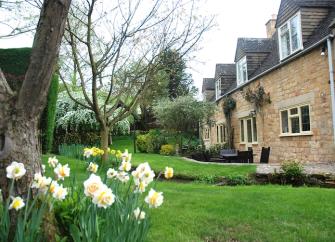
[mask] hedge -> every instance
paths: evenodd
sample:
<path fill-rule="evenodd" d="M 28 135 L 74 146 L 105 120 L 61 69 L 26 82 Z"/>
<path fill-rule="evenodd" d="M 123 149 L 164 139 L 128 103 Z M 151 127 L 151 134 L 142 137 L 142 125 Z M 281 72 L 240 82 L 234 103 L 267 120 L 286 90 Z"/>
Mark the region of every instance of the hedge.
<path fill-rule="evenodd" d="M 9 84 L 14 91 L 19 91 L 29 64 L 31 52 L 31 48 L 15 48 L 11 49 L 0 49 L 0 67 L 4 74 Z M 59 84 L 58 77 L 55 73 L 53 76 L 48 95 L 48 100 L 47 105 L 44 111 L 41 119 L 40 126 L 42 133 L 42 143 L 43 153 L 51 151 L 52 146 L 55 121 L 56 103 L 57 99 L 58 87 Z"/>

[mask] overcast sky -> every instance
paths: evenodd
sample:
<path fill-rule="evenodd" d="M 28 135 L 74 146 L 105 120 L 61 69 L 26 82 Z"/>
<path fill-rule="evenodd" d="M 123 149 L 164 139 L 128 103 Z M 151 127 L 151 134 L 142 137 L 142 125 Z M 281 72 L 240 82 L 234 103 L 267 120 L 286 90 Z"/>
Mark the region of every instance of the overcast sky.
<path fill-rule="evenodd" d="M 201 49 L 194 53 L 195 57 L 192 61 L 188 63 L 190 73 L 192 74 L 195 84 L 201 92 L 202 79 L 206 77 L 214 77 L 215 63 L 233 63 L 237 38 L 240 37 L 266 37 L 266 32 L 265 23 L 270 19 L 272 14 L 277 14 L 280 2 L 280 0 L 198 0 L 202 3 L 203 15 L 216 15 L 216 24 L 218 25 L 208 32 L 200 44 Z M 0 48 L 28 47 L 32 45 L 32 36 L 28 35 L 13 39 L 0 40 Z"/>

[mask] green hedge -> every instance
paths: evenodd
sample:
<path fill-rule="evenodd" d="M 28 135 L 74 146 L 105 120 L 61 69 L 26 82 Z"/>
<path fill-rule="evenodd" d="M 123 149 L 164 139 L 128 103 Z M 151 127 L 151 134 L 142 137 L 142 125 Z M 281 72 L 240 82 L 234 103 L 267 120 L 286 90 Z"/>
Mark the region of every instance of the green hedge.
<path fill-rule="evenodd" d="M 9 84 L 14 91 L 19 91 L 21 86 L 30 61 L 31 48 L 16 48 L 12 49 L 0 49 L 0 67 L 4 74 Z M 51 150 L 54 134 L 55 119 L 56 107 L 58 88 L 59 82 L 58 77 L 55 73 L 53 76 L 48 95 L 48 100 L 47 105 L 42 115 L 41 120 L 40 127 L 42 131 L 42 144 L 43 152 L 50 152 Z"/>

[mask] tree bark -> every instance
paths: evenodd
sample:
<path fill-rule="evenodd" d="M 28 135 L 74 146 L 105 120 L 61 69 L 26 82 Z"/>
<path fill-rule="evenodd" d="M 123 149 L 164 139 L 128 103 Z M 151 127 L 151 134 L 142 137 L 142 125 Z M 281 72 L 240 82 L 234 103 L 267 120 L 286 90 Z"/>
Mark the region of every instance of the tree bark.
<path fill-rule="evenodd" d="M 101 149 L 105 150 L 104 151 L 104 155 L 103 153 L 102 159 L 103 163 L 107 161 L 108 157 L 108 148 L 109 142 L 108 144 L 109 136 L 109 128 L 107 126 L 103 126 L 101 129 L 100 133 L 101 141 Z"/>
<path fill-rule="evenodd" d="M 29 65 L 21 88 L 18 94 L 12 92 L 2 73 L 0 75 L 0 102 L 1 106 L 0 117 L 0 137 L 2 137 L 2 148 L 0 144 L 0 186 L 4 191 L 3 196 L 8 197 L 8 185 L 9 181 L 6 177 L 6 168 L 12 161 L 23 162 L 27 171 L 25 176 L 17 182 L 14 190 L 16 194 L 24 196 L 27 192 L 33 177 L 34 173 L 40 171 L 41 152 L 38 137 L 38 121 L 46 103 L 46 98 L 52 75 L 58 56 L 59 49 L 64 31 L 65 23 L 71 0 L 45 0 L 43 4 L 35 36 Z"/>

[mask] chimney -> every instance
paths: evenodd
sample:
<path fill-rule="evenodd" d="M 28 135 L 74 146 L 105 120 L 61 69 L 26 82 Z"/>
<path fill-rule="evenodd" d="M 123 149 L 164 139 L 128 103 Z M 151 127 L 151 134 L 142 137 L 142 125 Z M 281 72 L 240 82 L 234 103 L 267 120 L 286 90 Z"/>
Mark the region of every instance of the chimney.
<path fill-rule="evenodd" d="M 272 37 L 276 30 L 275 26 L 276 24 L 277 15 L 276 14 L 272 14 L 271 18 L 266 24 L 266 25 L 267 38 L 272 38 Z"/>

